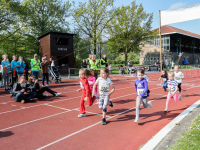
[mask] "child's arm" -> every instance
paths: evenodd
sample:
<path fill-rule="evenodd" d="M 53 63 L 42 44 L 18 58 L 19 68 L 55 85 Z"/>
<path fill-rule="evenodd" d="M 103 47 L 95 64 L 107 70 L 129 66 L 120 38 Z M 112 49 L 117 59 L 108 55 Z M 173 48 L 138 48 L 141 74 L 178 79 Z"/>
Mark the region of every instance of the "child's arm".
<path fill-rule="evenodd" d="M 184 77 L 184 75 L 181 71 L 181 77 L 179 78 L 183 79 Z"/>
<path fill-rule="evenodd" d="M 157 82 L 159 82 L 160 81 L 162 77 L 160 77 Z"/>
<path fill-rule="evenodd" d="M 178 90 L 178 86 L 176 86 L 175 90 L 172 94 L 173 97 Z"/>
<path fill-rule="evenodd" d="M 95 90 L 98 84 L 96 81 L 95 84 L 93 86 L 92 97 L 94 96 Z"/>
<path fill-rule="evenodd" d="M 115 88 L 113 84 L 109 85 L 113 88 L 112 89 L 108 95 L 109 98 L 110 96 L 115 90 Z"/>

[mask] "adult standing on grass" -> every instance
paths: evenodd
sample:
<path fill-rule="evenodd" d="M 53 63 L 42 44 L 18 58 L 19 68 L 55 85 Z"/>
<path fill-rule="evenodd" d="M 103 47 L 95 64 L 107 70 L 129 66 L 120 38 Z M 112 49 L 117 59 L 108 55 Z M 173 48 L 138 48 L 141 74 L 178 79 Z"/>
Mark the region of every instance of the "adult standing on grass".
<path fill-rule="evenodd" d="M 46 77 L 46 86 L 48 86 L 50 86 L 48 84 L 49 80 L 48 71 L 49 62 L 48 62 L 46 57 L 43 57 L 42 60 L 41 64 L 42 70 L 42 86 L 43 88 L 45 86 L 44 83 Z"/>
<path fill-rule="evenodd" d="M 35 77 L 37 80 L 39 76 L 40 66 L 40 60 L 38 59 L 38 55 L 36 54 L 34 54 L 34 59 L 31 59 L 31 66 L 32 76 L 36 76 Z"/>

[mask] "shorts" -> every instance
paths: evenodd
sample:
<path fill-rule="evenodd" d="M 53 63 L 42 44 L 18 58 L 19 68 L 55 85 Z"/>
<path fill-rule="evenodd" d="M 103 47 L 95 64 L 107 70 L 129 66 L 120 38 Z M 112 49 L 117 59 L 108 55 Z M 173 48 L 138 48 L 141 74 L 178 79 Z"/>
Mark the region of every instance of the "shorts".
<path fill-rule="evenodd" d="M 98 105 L 99 103 L 99 109 L 103 109 L 103 112 L 107 112 L 107 107 L 109 99 L 110 98 L 106 95 L 100 95 L 99 101 Z"/>

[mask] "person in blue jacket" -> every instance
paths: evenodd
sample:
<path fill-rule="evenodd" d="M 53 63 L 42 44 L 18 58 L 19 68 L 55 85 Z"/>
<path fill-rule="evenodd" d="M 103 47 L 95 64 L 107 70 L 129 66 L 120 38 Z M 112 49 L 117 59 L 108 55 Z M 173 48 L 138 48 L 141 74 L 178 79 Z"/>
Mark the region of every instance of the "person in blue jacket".
<path fill-rule="evenodd" d="M 9 89 L 9 83 L 10 71 L 10 67 L 11 65 L 9 61 L 8 62 L 8 57 L 6 54 L 2 56 L 3 60 L 2 62 L 3 72 L 4 86 L 4 91 L 8 91 Z"/>
<path fill-rule="evenodd" d="M 11 62 L 11 67 L 12 75 L 11 80 L 12 78 L 12 84 L 16 83 L 17 81 L 17 72 L 19 65 L 18 66 L 16 59 L 17 61 L 17 59 L 16 55 L 13 55 L 13 60 Z"/>
<path fill-rule="evenodd" d="M 18 60 L 17 65 L 19 65 L 18 70 L 17 68 L 18 78 L 19 78 L 24 75 L 24 71 L 25 65 L 23 61 L 23 57 L 21 55 L 19 58 L 19 62 Z"/>

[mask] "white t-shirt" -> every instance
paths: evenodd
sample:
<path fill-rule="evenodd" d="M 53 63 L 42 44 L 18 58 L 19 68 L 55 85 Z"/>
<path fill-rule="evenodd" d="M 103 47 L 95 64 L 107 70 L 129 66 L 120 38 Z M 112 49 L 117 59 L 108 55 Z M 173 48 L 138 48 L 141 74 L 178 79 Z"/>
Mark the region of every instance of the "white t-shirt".
<path fill-rule="evenodd" d="M 144 77 L 147 81 L 148 83 L 149 81 L 149 79 L 145 73 Z"/>
<path fill-rule="evenodd" d="M 110 92 L 109 87 L 112 83 L 113 85 L 113 83 L 109 77 L 106 78 L 108 79 L 102 79 L 104 78 L 100 77 L 95 81 L 98 83 L 99 87 L 99 93 L 100 95 L 105 94 L 106 95 Z"/>
<path fill-rule="evenodd" d="M 174 78 L 178 83 L 182 83 L 182 79 L 180 79 L 184 77 L 184 74 L 183 73 L 179 71 L 178 73 L 174 72 L 174 76 L 175 74 Z"/>

